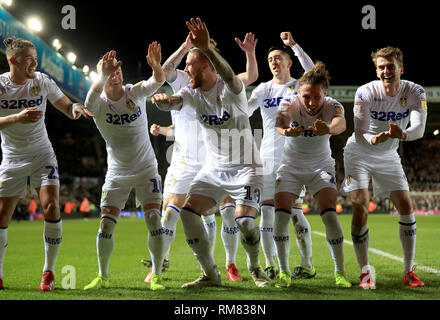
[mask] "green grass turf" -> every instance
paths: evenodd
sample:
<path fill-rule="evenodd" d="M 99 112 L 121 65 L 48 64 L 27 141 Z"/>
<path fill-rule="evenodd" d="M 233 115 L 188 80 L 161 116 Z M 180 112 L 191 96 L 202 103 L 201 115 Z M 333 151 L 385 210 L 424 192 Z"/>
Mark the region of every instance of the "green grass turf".
<path fill-rule="evenodd" d="M 143 281 L 149 270 L 140 263 L 140 259 L 147 256 L 147 233 L 144 219 L 132 218 L 119 219 L 115 234 L 115 246 L 110 263 L 111 288 L 92 291 L 81 290 L 97 275 L 96 236 L 99 219 L 63 220 L 63 241 L 57 261 L 55 291 L 42 293 L 38 289 L 44 261 L 42 233 L 44 224 L 40 221 L 30 222 L 12 222 L 8 229 L 8 244 L 4 267 L 4 282 L 5 290 L 0 290 L 0 300 L 143 300 L 340 300 L 440 300 L 440 274 L 431 273 L 420 269 L 415 271 L 425 283 L 424 288 L 412 288 L 402 285 L 402 263 L 370 252 L 370 264 L 375 267 L 377 275 L 377 290 L 364 290 L 358 287 L 359 279 L 359 270 L 352 245 L 345 244 L 345 256 L 347 276 L 353 284 L 352 288 L 338 288 L 334 286 L 333 263 L 324 237 L 312 232 L 313 250 L 313 261 L 318 274 L 314 279 L 294 281 L 290 289 L 278 289 L 273 286 L 266 288 L 256 288 L 246 267 L 246 259 L 244 250 L 240 243 L 237 258 L 237 266 L 245 281 L 230 283 L 225 274 L 225 254 L 220 234 L 221 219 L 217 216 L 217 237 L 215 253 L 216 262 L 222 275 L 223 287 L 188 290 L 181 289 L 182 284 L 196 279 L 200 273 L 200 267 L 184 238 L 181 222 L 177 224 L 177 235 L 170 252 L 170 269 L 164 273 L 164 283 L 168 290 L 153 293 Z M 417 240 L 416 263 L 440 271 L 440 216 L 417 216 Z M 401 257 L 402 255 L 398 232 L 397 216 L 375 214 L 369 216 L 370 238 L 370 247 Z M 74 266 L 76 278 L 75 289 L 63 289 L 63 278 L 73 275 L 69 272 L 63 272 L 64 266 Z M 291 224 L 291 255 L 290 262 L 291 270 L 298 265 L 299 257 Z M 351 241 L 350 231 L 351 215 L 341 215 L 340 219 L 346 240 Z M 319 216 L 308 216 L 313 232 L 326 232 Z M 264 256 L 260 248 L 260 261 L 264 268 Z"/>

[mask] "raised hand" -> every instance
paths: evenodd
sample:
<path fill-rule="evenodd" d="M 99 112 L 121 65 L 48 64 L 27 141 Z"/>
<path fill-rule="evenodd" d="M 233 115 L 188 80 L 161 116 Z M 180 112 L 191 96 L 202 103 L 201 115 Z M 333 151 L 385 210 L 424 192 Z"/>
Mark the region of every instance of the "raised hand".
<path fill-rule="evenodd" d="M 156 41 L 152 43 L 151 43 L 148 48 L 148 53 L 146 57 L 148 65 L 153 68 L 157 67 L 160 67 L 161 59 L 162 59 L 161 50 L 161 45 Z"/>
<path fill-rule="evenodd" d="M 286 31 L 288 32 L 281 32 L 280 36 L 282 41 L 283 41 L 284 45 L 288 46 L 289 47 L 293 47 L 296 43 L 293 39 L 293 38 L 290 32 Z"/>
<path fill-rule="evenodd" d="M 189 22 L 187 20 L 186 24 L 190 32 L 189 36 L 191 41 L 193 45 L 203 51 L 205 51 L 209 49 L 210 45 L 210 37 L 205 23 L 201 21 L 200 17 L 195 19 L 191 18 Z"/>
<path fill-rule="evenodd" d="M 256 39 L 254 34 L 252 33 L 247 33 L 243 42 L 241 42 L 239 38 L 235 38 L 235 40 L 239 46 L 243 51 L 247 53 L 251 53 L 255 51 L 256 46 L 258 39 Z"/>
<path fill-rule="evenodd" d="M 116 58 L 116 52 L 115 50 L 111 50 L 104 55 L 102 59 L 103 60 L 102 65 L 101 71 L 103 76 L 109 76 L 113 73 L 117 71 L 118 68 L 122 65 L 122 61 L 117 61 Z"/>
<path fill-rule="evenodd" d="M 192 45 L 190 34 L 189 34 L 186 39 L 183 45 L 185 46 L 183 47 L 187 50 L 189 50 L 193 47 L 193 43 Z"/>

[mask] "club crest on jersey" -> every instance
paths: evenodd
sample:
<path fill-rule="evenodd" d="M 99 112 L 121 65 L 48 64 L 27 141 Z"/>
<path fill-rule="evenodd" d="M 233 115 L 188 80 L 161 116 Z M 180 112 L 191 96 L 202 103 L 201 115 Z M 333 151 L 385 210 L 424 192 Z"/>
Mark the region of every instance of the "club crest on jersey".
<path fill-rule="evenodd" d="M 399 102 L 402 107 L 406 107 L 408 103 L 408 98 L 405 96 L 404 96 L 400 98 L 399 101 Z"/>
<path fill-rule="evenodd" d="M 39 95 L 39 94 L 41 90 L 42 89 L 38 86 L 32 86 L 30 90 L 31 90 L 31 91 L 35 96 Z"/>
<path fill-rule="evenodd" d="M 345 180 L 345 186 L 349 186 L 351 184 L 352 180 L 352 179 L 351 175 L 348 175 Z"/>
<path fill-rule="evenodd" d="M 136 104 L 130 99 L 128 99 L 127 98 L 126 105 L 130 110 L 134 110 L 136 108 Z"/>
<path fill-rule="evenodd" d="M 220 97 L 217 97 L 217 103 L 219 107 L 222 107 L 223 106 L 222 101 Z"/>
<path fill-rule="evenodd" d="M 296 95 L 295 86 L 293 85 L 292 85 L 288 86 L 288 88 L 289 90 L 294 92 Z"/>
<path fill-rule="evenodd" d="M 344 109 L 339 105 L 335 105 L 335 112 L 338 114 L 344 115 Z"/>

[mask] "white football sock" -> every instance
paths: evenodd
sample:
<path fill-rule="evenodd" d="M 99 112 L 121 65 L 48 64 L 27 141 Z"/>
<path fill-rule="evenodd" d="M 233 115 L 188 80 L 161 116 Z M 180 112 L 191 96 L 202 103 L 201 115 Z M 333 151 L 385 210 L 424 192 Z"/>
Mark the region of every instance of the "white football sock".
<path fill-rule="evenodd" d="M 214 255 L 217 228 L 216 227 L 216 219 L 215 214 L 213 214 L 206 216 L 202 216 L 202 218 L 206 232 L 207 232 L 209 241 L 211 247 L 212 255 Z"/>
<path fill-rule="evenodd" d="M 250 216 L 242 216 L 235 219 L 238 227 L 240 231 L 240 236 L 241 242 L 245 251 L 247 255 L 247 265 L 248 269 L 252 269 L 260 267 L 259 256 L 260 234 L 259 228 L 255 222 L 255 218 Z"/>
<path fill-rule="evenodd" d="M 162 227 L 159 209 L 152 208 L 145 211 L 144 216 L 147 228 L 149 232 L 148 239 L 148 247 L 150 255 L 152 262 L 152 273 L 161 274 L 162 267 L 163 263 L 163 258 L 166 250 L 164 229 Z"/>
<path fill-rule="evenodd" d="M 3 279 L 3 272 L 4 258 L 7 246 L 7 227 L 3 228 L 0 228 L 0 279 Z"/>
<path fill-rule="evenodd" d="M 222 220 L 222 226 L 221 235 L 223 243 L 225 249 L 226 259 L 226 268 L 231 264 L 236 264 L 236 258 L 238 247 L 239 230 L 237 224 L 235 220 L 235 204 L 229 204 L 220 208 L 220 212 Z"/>
<path fill-rule="evenodd" d="M 415 217 L 413 212 L 409 215 L 399 215 L 399 234 L 402 247 L 404 264 L 404 274 L 412 270 L 414 263 L 415 252 L 416 246 L 416 222 Z"/>
<path fill-rule="evenodd" d="M 329 208 L 321 212 L 321 218 L 325 226 L 327 239 L 327 244 L 333 259 L 335 267 L 335 272 L 345 272 L 344 257 L 344 240 L 343 231 L 339 222 L 335 209 Z"/>
<path fill-rule="evenodd" d="M 290 244 L 289 225 L 291 217 L 291 213 L 286 211 L 282 209 L 275 209 L 275 216 L 274 233 L 273 237 L 277 249 L 280 272 L 286 272 L 290 273 L 289 261 L 290 249 Z"/>
<path fill-rule="evenodd" d="M 108 214 L 102 214 L 101 217 L 100 228 L 97 235 L 97 249 L 98 261 L 99 273 L 108 278 L 108 271 L 110 258 L 113 250 L 115 241 L 114 238 L 114 231 L 117 223 L 118 217 Z"/>
<path fill-rule="evenodd" d="M 312 256 L 312 246 L 311 231 L 311 227 L 303 212 L 302 208 L 296 207 L 292 207 L 292 219 L 295 231 L 296 237 L 296 243 L 298 247 L 300 253 L 301 259 L 301 266 L 307 269 L 313 269 Z"/>
<path fill-rule="evenodd" d="M 263 204 L 260 208 L 261 212 L 260 225 L 261 243 L 266 262 L 266 267 L 271 266 L 276 266 L 276 255 L 277 257 L 276 247 L 274 242 L 273 235 L 275 215 L 274 210 L 274 206 L 269 204 Z"/>
<path fill-rule="evenodd" d="M 176 235 L 176 229 L 177 223 L 180 217 L 180 209 L 173 205 L 168 205 L 165 211 L 163 211 L 163 215 L 161 220 L 164 230 L 165 250 L 164 259 L 169 260 L 169 252 Z"/>
<path fill-rule="evenodd" d="M 43 268 L 43 272 L 49 270 L 55 273 L 55 266 L 59 250 L 62 240 L 62 221 L 60 218 L 57 222 L 53 222 L 45 220 L 44 223 L 44 229 L 43 236 L 45 251 L 45 263 Z"/>
<path fill-rule="evenodd" d="M 360 269 L 361 273 L 365 273 L 368 271 L 369 265 L 368 249 L 369 245 L 369 232 L 368 223 L 361 227 L 351 224 L 351 231 L 353 244 L 356 256 Z"/>
<path fill-rule="evenodd" d="M 195 256 L 199 262 L 202 269 L 205 274 L 210 277 L 218 275 L 212 275 L 215 266 L 215 262 L 212 255 L 209 241 L 208 236 L 201 220 L 200 215 L 191 209 L 185 207 L 181 209 L 181 219 L 186 240 L 188 244 L 192 250 Z"/>

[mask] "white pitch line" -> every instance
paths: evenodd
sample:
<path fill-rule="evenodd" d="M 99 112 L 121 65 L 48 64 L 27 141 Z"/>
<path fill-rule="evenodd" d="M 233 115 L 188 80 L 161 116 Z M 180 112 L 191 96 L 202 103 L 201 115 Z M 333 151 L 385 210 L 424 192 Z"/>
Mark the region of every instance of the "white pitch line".
<path fill-rule="evenodd" d="M 403 258 L 396 256 L 380 250 L 373 248 L 369 248 L 368 250 L 373 253 L 386 257 L 392 260 L 398 261 L 403 263 Z M 435 274 L 439 276 L 440 276 L 440 270 L 438 270 L 434 268 L 425 266 L 415 263 L 418 269 L 431 273 Z M 321 232 L 315 231 L 313 231 L 313 233 L 326 238 L 326 234 Z M 344 243 L 348 244 L 352 246 L 353 246 L 353 243 L 347 240 L 344 240 Z"/>

